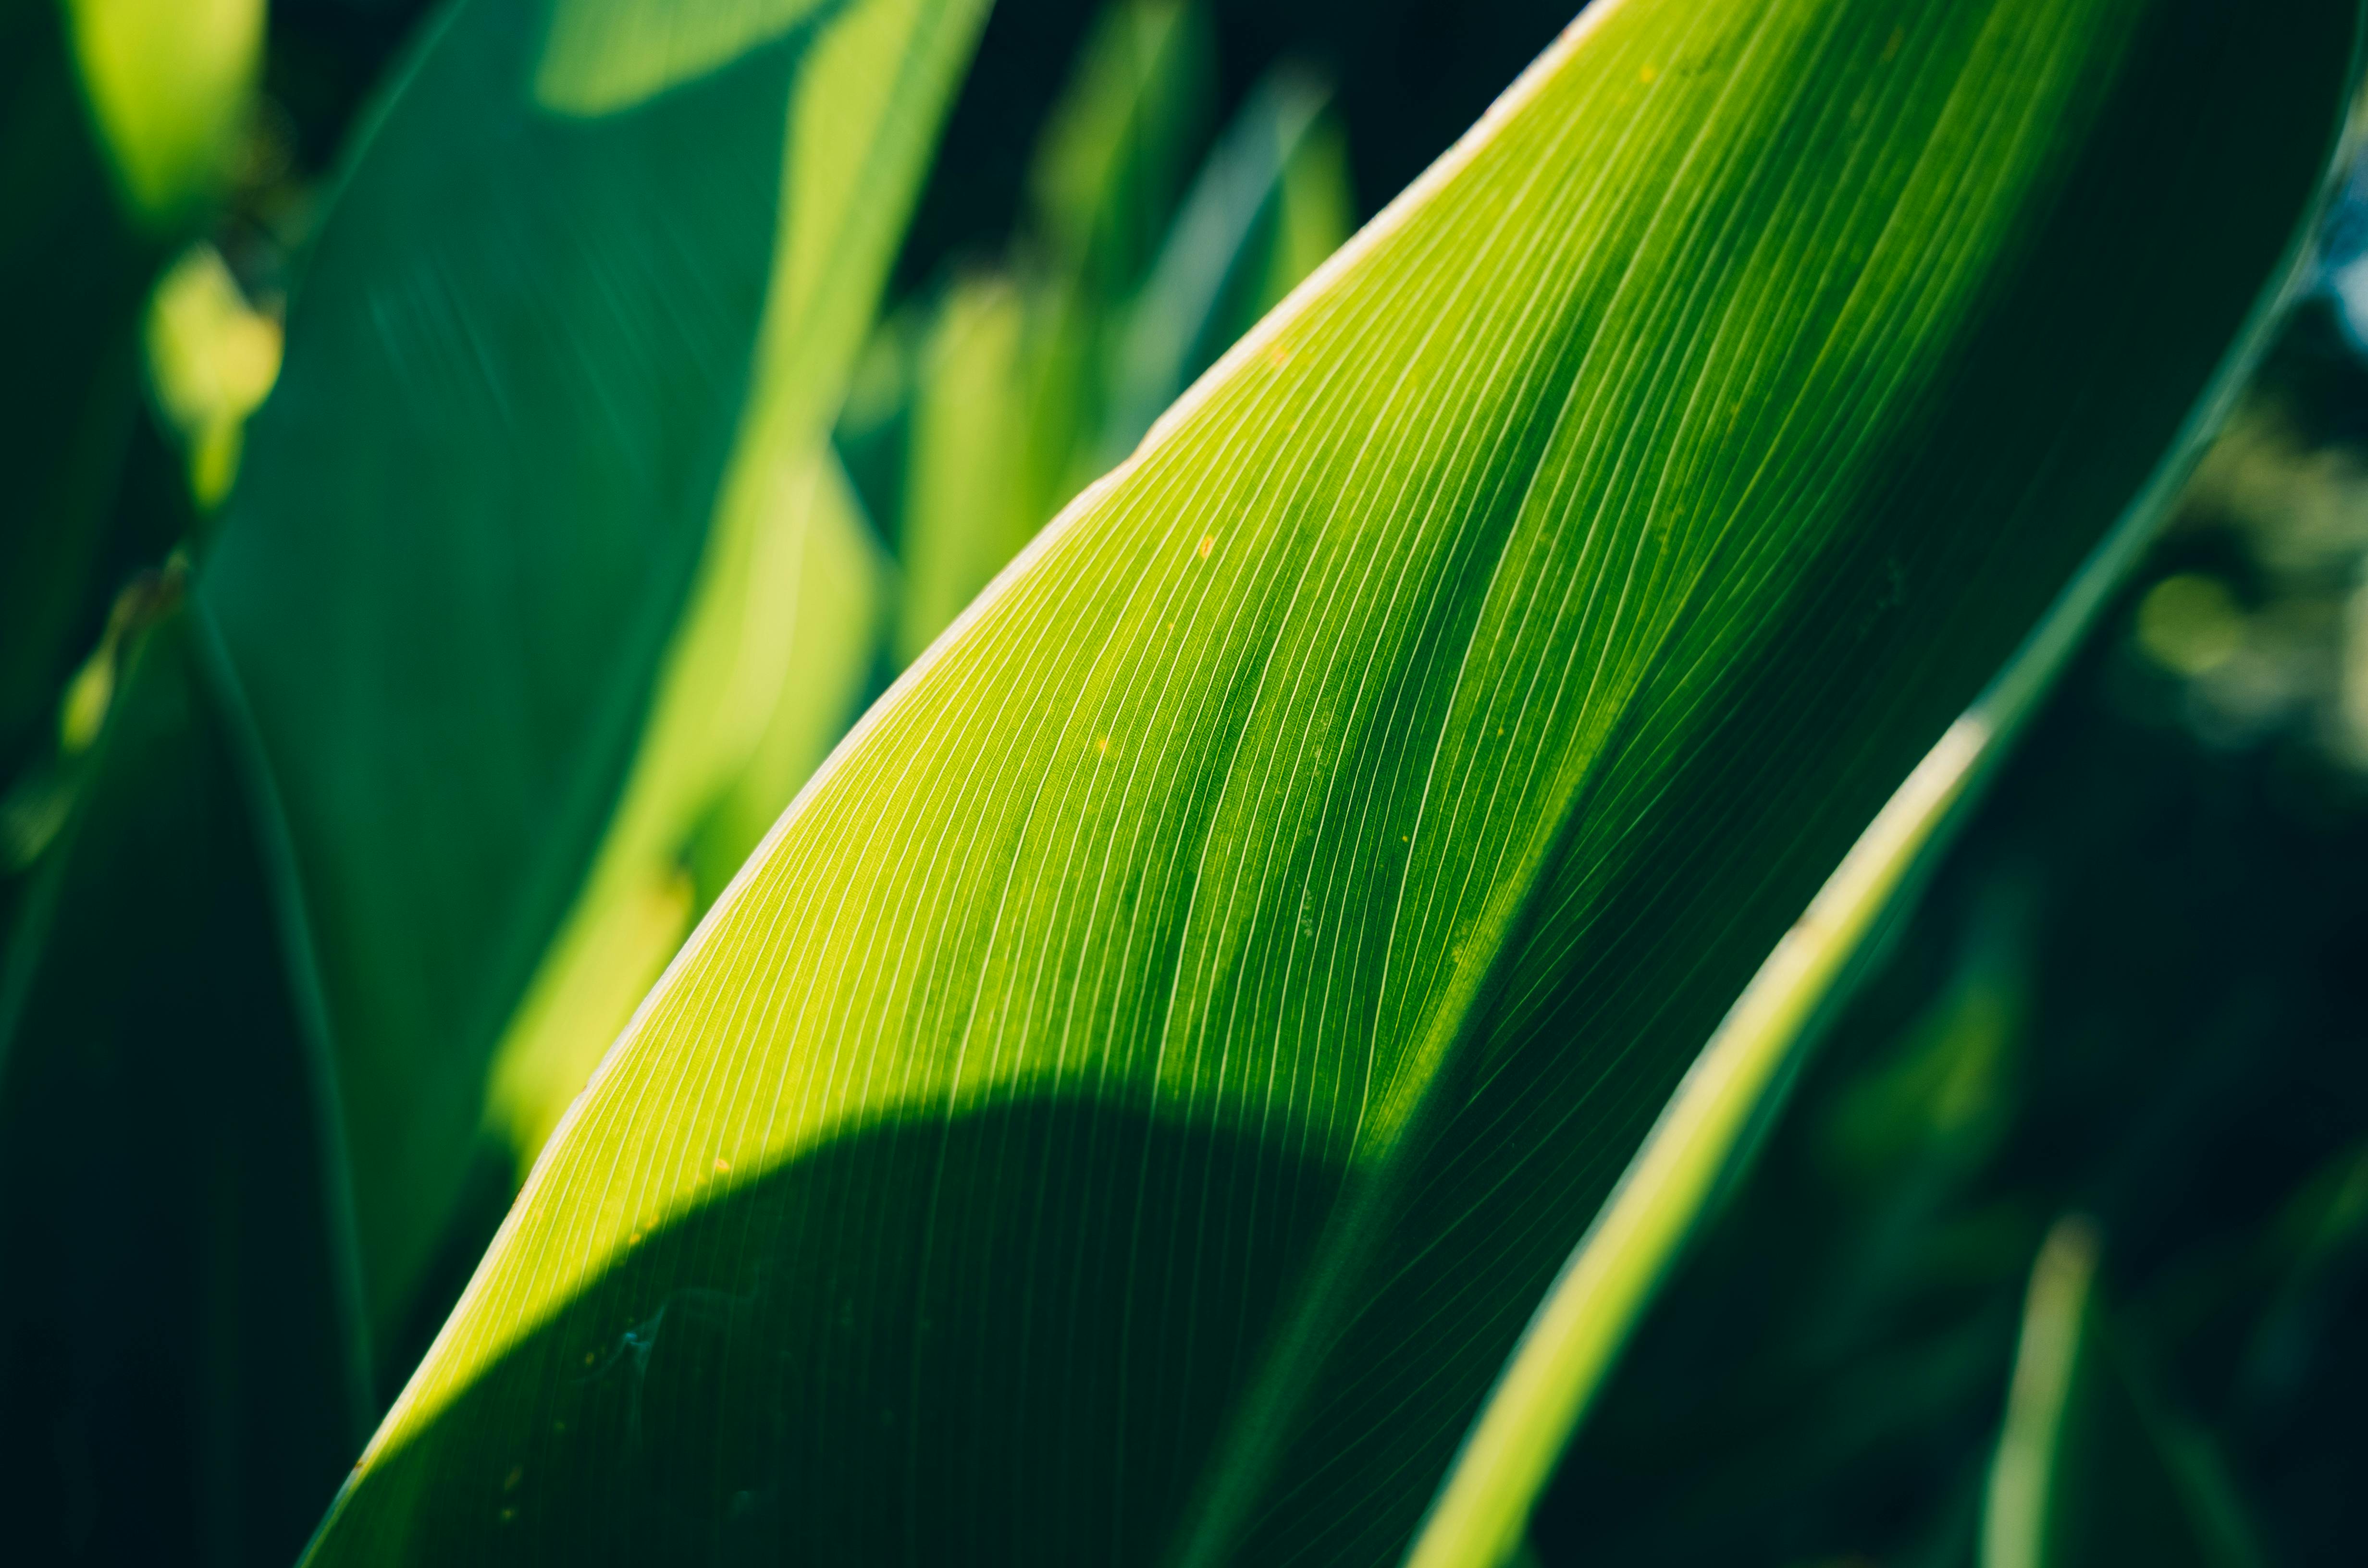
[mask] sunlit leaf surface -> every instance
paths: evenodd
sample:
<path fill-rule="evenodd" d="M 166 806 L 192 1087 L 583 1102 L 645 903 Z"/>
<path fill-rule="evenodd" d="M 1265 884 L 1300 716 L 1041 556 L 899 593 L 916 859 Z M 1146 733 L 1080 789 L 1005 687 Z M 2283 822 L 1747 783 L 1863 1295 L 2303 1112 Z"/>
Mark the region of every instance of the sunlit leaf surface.
<path fill-rule="evenodd" d="M 188 447 L 190 490 L 199 506 L 220 502 L 234 476 L 241 449 L 244 421 L 267 396 L 278 371 L 283 337 L 279 322 L 250 306 L 217 250 L 202 243 L 191 247 L 161 277 L 149 302 L 143 332 L 149 377 L 158 407 Z"/>
<path fill-rule="evenodd" d="M 495 1246 L 315 1543 L 317 1562 L 695 1558 L 882 1562 L 1386 1562 L 1396 1556 L 1527 1314 L 1717 1019 L 1876 809 L 2011 651 L 2154 470 L 2283 256 L 2329 147 L 2356 20 L 2350 0 L 2299 0 L 2206 13 L 2139 0 L 1802 0 L 1761 6 L 1629 0 L 1585 18 L 1463 144 L 1203 380 L 1119 472 L 1081 497 L 871 714 L 687 947 L 549 1146 Z"/>

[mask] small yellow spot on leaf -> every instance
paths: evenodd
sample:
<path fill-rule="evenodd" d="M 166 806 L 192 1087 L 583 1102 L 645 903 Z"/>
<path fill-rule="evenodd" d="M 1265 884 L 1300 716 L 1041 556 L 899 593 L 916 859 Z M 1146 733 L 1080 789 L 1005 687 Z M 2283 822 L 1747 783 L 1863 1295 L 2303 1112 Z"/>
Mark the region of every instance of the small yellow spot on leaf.
<path fill-rule="evenodd" d="M 1292 357 L 1289 346 L 1278 340 L 1269 347 L 1266 357 L 1270 367 L 1279 369 L 1286 367 Z"/>
<path fill-rule="evenodd" d="M 1106 757 L 1109 751 L 1109 740 L 1107 736 L 1099 737 L 1096 744 L 1098 752 Z"/>
<path fill-rule="evenodd" d="M 713 1169 L 718 1174 L 728 1174 L 732 1168 L 730 1161 L 719 1155 L 713 1162 Z"/>
<path fill-rule="evenodd" d="M 497 1517 L 499 1523 L 506 1525 L 513 1522 L 517 1517 L 518 1510 L 514 1507 L 506 1506 L 499 1510 Z"/>
<path fill-rule="evenodd" d="M 1201 559 L 1207 559 L 1211 554 L 1215 542 L 1213 535 L 1203 535 L 1199 542 L 1196 552 Z"/>
<path fill-rule="evenodd" d="M 505 1492 L 516 1490 L 523 1479 L 523 1464 L 515 1464 L 505 1478 L 504 1488 Z"/>
<path fill-rule="evenodd" d="M 1645 85 L 1650 85 L 1656 80 L 1659 73 L 1656 66 L 1649 64 L 1642 66 L 1639 73 L 1639 81 Z"/>
<path fill-rule="evenodd" d="M 636 1229 L 629 1237 L 629 1245 L 637 1244 L 643 1240 L 643 1233 Z"/>

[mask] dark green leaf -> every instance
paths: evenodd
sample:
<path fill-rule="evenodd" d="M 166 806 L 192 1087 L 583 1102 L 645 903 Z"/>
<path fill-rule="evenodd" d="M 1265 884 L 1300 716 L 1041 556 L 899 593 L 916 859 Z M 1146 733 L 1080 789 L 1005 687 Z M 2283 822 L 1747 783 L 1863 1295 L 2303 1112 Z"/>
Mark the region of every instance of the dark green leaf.
<path fill-rule="evenodd" d="M 375 1412 L 335 1106 L 334 1070 L 294 1013 L 239 768 L 199 670 L 188 617 L 176 610 L 141 638 L 71 826 L 42 866 L 21 933 L 0 970 L 0 1499 L 11 1562 L 234 1564 L 286 1561 L 300 1549 Z"/>
<path fill-rule="evenodd" d="M 0 448 L 11 496 L 0 514 L 0 791 L 10 785 L 54 714 L 60 686 L 84 648 L 72 645 L 95 622 L 93 581 L 138 408 L 137 317 L 156 247 L 120 218 L 108 187 L 105 165 L 78 98 L 56 0 L 11 0 L 0 14 L 0 205 L 13 229 L 0 254 L 0 307 L 8 320 L 8 371 L 0 384 Z M 13 872 L 12 856 L 0 845 L 0 876 Z"/>
<path fill-rule="evenodd" d="M 250 716 L 298 871 L 288 905 L 314 954 L 340 1065 L 370 1311 L 381 1327 L 400 1317 L 462 1177 L 478 1131 L 489 1059 L 607 837 L 690 596 L 720 505 L 759 512 L 768 466 L 734 463 L 735 442 L 768 455 L 820 425 L 853 352 L 946 80 L 976 21 L 968 0 L 654 9 L 637 0 L 467 0 L 438 20 L 361 141 L 292 302 L 284 375 L 249 432 L 245 464 L 195 597 L 225 648 L 234 705 Z M 653 61 L 634 41 L 663 15 L 681 18 L 681 53 Z"/>

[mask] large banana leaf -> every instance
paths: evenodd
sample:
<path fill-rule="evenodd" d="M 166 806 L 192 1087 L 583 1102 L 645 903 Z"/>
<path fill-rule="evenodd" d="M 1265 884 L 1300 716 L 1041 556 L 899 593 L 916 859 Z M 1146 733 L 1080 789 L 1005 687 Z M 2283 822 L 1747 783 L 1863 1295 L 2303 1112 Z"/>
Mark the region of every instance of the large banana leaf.
<path fill-rule="evenodd" d="M 1198 384 L 1127 465 L 1073 506 L 866 719 L 690 941 L 550 1144 L 492 1252 L 314 1543 L 318 1562 L 704 1556 L 876 1562 L 1383 1562 L 1397 1553 L 1529 1312 L 1721 1015 L 1870 817 L 2009 653 L 2159 464 L 2282 260 L 2330 148 L 2358 18 L 2351 0 L 2292 0 L 2211 10 L 2139 0 L 1625 0 L 1582 19 L 1458 148 Z"/>
<path fill-rule="evenodd" d="M 743 560 L 778 509 L 777 454 L 825 419 L 865 324 L 939 108 L 981 9 L 970 0 L 652 6 L 642 0 L 467 0 L 440 17 L 360 141 L 292 304 L 283 376 L 249 430 L 245 462 L 194 597 L 230 704 L 255 733 L 259 794 L 290 841 L 295 875 L 282 894 L 336 1045 L 371 1317 L 382 1330 L 404 1313 L 478 1139 L 489 1061 L 571 906 L 604 896 L 618 879 L 589 874 L 626 800 L 648 796 L 637 743 L 660 732 L 661 666 L 711 642 L 693 588 L 706 559 Z M 604 1042 L 621 1016 L 592 1021 Z"/>

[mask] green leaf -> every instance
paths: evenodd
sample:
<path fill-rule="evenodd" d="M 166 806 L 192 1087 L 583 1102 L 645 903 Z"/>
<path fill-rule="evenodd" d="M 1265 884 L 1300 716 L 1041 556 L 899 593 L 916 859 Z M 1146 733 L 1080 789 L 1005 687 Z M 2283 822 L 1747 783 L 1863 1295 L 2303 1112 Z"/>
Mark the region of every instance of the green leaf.
<path fill-rule="evenodd" d="M 151 297 L 143 333 L 150 379 L 157 403 L 188 449 L 190 491 L 198 506 L 212 506 L 229 491 L 241 454 L 245 421 L 267 396 L 278 371 L 284 339 L 278 321 L 250 306 L 219 253 L 202 242 L 190 247 L 162 277 Z"/>
<path fill-rule="evenodd" d="M 0 1295 L 0 1493 L 14 1562 L 284 1562 L 298 1551 L 377 1411 L 334 1111 L 334 1068 L 317 1052 L 285 986 L 264 866 L 233 751 L 200 675 L 188 616 L 172 609 L 138 637 L 72 822 L 37 874 L 25 919 L 0 966 L 0 1249 L 9 1285 Z"/>
<path fill-rule="evenodd" d="M 495 1059 L 487 1108 L 524 1163 L 530 1160 L 690 926 L 694 912 L 711 903 L 853 717 L 877 649 L 887 569 L 835 460 L 811 449 L 787 454 L 771 496 L 711 549 L 683 631 L 672 651 L 635 768 L 583 895 L 541 966 Z"/>
<path fill-rule="evenodd" d="M 0 209 L 8 214 L 10 239 L 0 250 L 0 308 L 7 312 L 8 374 L 0 380 L 0 455 L 11 494 L 0 515 L 0 790 L 12 784 L 55 716 L 60 686 L 85 648 L 73 645 L 105 605 L 105 587 L 93 585 L 139 410 L 138 312 L 157 247 L 126 222 L 109 192 L 108 170 L 78 96 L 60 6 L 52 0 L 13 0 L 0 14 Z M 16 872 L 21 851 L 12 832 L 0 844 L 0 878 Z"/>
<path fill-rule="evenodd" d="M 1127 465 L 1085 493 L 865 719 L 693 937 L 546 1149 L 493 1250 L 315 1540 L 315 1562 L 746 1554 L 856 1562 L 1384 1562 L 1397 1554 L 1528 1315 L 1729 1004 L 1879 808 L 2020 643 L 2177 442 L 2290 245 L 2330 150 L 2358 19 L 2351 0 L 2295 0 L 2211 13 L 2135 0 L 1801 0 L 1761 6 L 1623 0 L 1566 34 L 1465 141 L 1205 377 Z"/>
<path fill-rule="evenodd" d="M 1143 290 L 1126 312 L 1110 404 L 1102 422 L 1099 449 L 1114 461 L 1133 448 L 1164 408 L 1348 236 L 1352 204 L 1340 131 L 1323 114 L 1328 92 L 1301 74 L 1285 70 L 1262 82 L 1213 151 L 1178 214 Z"/>
<path fill-rule="evenodd" d="M 1031 357 L 1027 308 L 1019 290 L 1007 279 L 978 276 L 959 280 L 942 296 L 919 350 L 904 483 L 901 546 L 905 569 L 893 652 L 899 666 L 916 660 L 1046 519 L 1036 509 L 1042 496 L 1028 465 L 1030 414 L 1042 415 L 1046 401 Z"/>
<path fill-rule="evenodd" d="M 1081 287 L 1102 300 L 1123 300 L 1139 283 L 1163 235 L 1204 121 L 1214 66 L 1210 25 L 1200 6 L 1178 0 L 1121 0 L 1104 8 L 1081 51 L 1071 83 L 1055 107 L 1030 169 L 1030 190 L 1034 217 L 1057 267 L 1076 272 Z"/>
<path fill-rule="evenodd" d="M 863 0 L 827 6 L 679 6 L 681 54 L 617 65 L 656 14 L 637 0 L 469 0 L 438 19 L 359 142 L 294 298 L 281 381 L 246 432 L 246 455 L 195 597 L 220 641 L 231 705 L 252 719 L 270 808 L 283 813 L 297 875 L 285 901 L 317 961 L 340 1074 L 371 1318 L 382 1330 L 401 1317 L 468 1167 L 494 1052 L 542 965 L 566 963 L 578 927 L 604 925 L 617 813 L 675 829 L 678 853 L 764 726 L 765 705 L 720 716 L 737 693 L 697 692 L 698 715 L 672 715 L 663 675 L 733 641 L 705 624 L 715 568 L 780 534 L 781 453 L 810 445 L 839 394 L 949 84 L 977 25 L 973 0 Z M 736 728 L 747 745 L 647 763 L 643 738 Z"/>
<path fill-rule="evenodd" d="M 2096 1285 L 2100 1241 L 2093 1223 L 2073 1215 L 2053 1228 L 2033 1267 L 2004 1425 L 1987 1484 L 1980 1554 L 1983 1568 L 2067 1568 L 2085 1563 L 2144 1562 L 2213 1568 L 2249 1568 L 2262 1561 L 2224 1466 L 2201 1431 L 2167 1415 L 2137 1365 L 2135 1348 L 2116 1331 Z"/>
<path fill-rule="evenodd" d="M 905 572 L 892 650 L 897 666 L 909 665 L 1095 471 L 1116 342 L 1169 220 L 1211 89 L 1212 43 L 1201 8 L 1167 0 L 1123 0 L 1102 9 L 1043 133 L 1030 171 L 1031 227 L 1008 271 L 958 275 L 934 300 L 910 359 L 896 538 Z M 875 339 L 875 358 L 894 352 L 905 334 L 892 322 Z M 866 423 L 887 424 L 884 411 L 873 411 Z"/>
<path fill-rule="evenodd" d="M 1054 259 L 1049 267 L 1022 245 L 1011 273 L 962 276 L 939 297 L 914 369 L 900 536 L 906 574 L 894 652 L 900 665 L 914 660 L 1092 473 L 1133 448 L 1160 411 L 1347 236 L 1351 201 L 1340 134 L 1322 114 L 1326 92 L 1288 70 L 1260 85 L 1212 152 L 1178 210 L 1146 213 L 1167 227 L 1141 287 L 1114 281 L 1069 232 L 1099 233 L 1059 205 L 1038 215 Z M 1144 216 L 1165 184 L 1153 176 L 1173 159 L 1187 118 L 1176 106 L 1197 82 L 1196 11 L 1123 6 L 1108 12 L 1039 153 L 1038 187 L 1060 191 L 1081 142 L 1102 150 L 1094 204 L 1071 194 L 1066 206 Z M 1131 159 L 1109 153 L 1110 145 L 1132 146 Z"/>
<path fill-rule="evenodd" d="M 143 225 L 159 230 L 183 222 L 227 184 L 260 61 L 266 10 L 264 0 L 64 0 L 80 81 L 126 207 Z"/>

